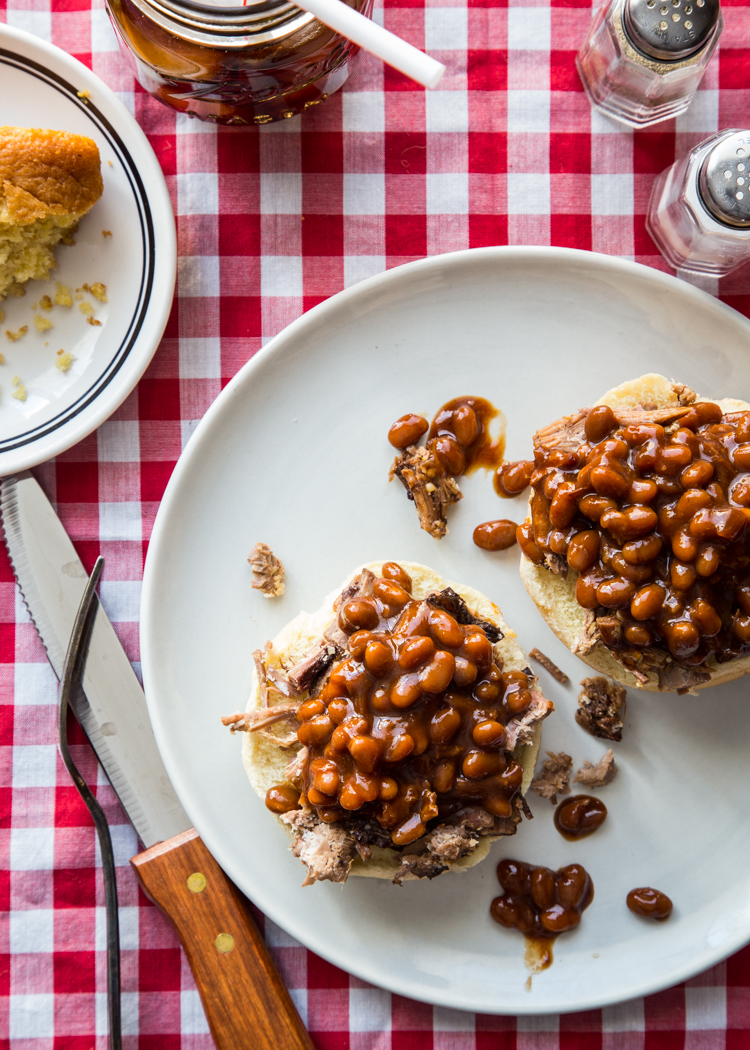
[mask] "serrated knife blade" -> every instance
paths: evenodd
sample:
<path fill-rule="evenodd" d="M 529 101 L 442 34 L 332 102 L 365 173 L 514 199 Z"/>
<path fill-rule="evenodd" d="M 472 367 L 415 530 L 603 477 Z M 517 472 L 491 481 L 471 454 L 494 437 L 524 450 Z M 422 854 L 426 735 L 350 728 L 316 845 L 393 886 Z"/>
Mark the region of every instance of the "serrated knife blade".
<path fill-rule="evenodd" d="M 72 704 L 77 718 L 92 745 L 112 785 L 145 847 L 151 846 L 191 827 L 191 822 L 180 803 L 168 777 L 155 742 L 142 687 L 100 602 L 96 613 L 82 686 L 85 696 L 77 695 Z M 5 539 L 16 580 L 56 676 L 60 676 L 70 633 L 88 576 L 56 512 L 33 476 L 27 472 L 3 479 L 0 494 L 0 512 Z"/>
<path fill-rule="evenodd" d="M 130 861 L 144 891 L 172 920 L 191 966 L 217 1050 L 315 1050 L 239 890 L 228 879 L 204 845 L 177 798 L 160 757 L 150 723 L 143 690 L 101 604 L 98 605 L 88 648 L 81 692 L 71 705 L 146 849 Z M 3 479 L 0 491 L 0 517 L 15 577 L 56 675 L 60 676 L 73 623 L 88 576 L 56 512 L 33 476 L 28 472 Z"/>

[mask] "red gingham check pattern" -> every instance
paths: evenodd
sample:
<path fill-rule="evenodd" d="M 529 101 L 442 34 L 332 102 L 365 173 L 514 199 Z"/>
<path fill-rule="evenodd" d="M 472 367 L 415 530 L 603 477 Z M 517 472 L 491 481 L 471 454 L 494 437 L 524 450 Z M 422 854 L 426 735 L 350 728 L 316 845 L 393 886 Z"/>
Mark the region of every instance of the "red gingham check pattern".
<path fill-rule="evenodd" d="M 117 413 L 86 441 L 36 471 L 89 569 L 99 553 L 106 559 L 102 599 L 133 662 L 139 661 L 138 616 L 143 561 L 158 503 L 182 447 L 208 406 L 241 365 L 284 326 L 327 296 L 386 268 L 439 252 L 495 244 L 549 244 L 596 250 L 667 269 L 645 231 L 644 216 L 654 175 L 719 127 L 747 127 L 750 114 L 750 7 L 724 0 L 726 26 L 720 48 L 687 115 L 652 130 L 633 133 L 591 113 L 574 68 L 574 56 L 593 14 L 589 0 L 394 0 L 375 11 L 388 27 L 442 60 L 450 70 L 437 90 L 428 94 L 367 55 L 360 55 L 346 88 L 302 117 L 257 129 L 220 129 L 178 117 L 139 89 L 119 53 L 100 0 L 10 0 L 0 17 L 57 44 L 93 68 L 120 96 L 146 131 L 164 170 L 177 214 L 179 262 L 177 293 L 166 335 L 145 377 Z M 0 566 L 0 1050 L 103 1050 L 106 1043 L 105 926 L 100 864 L 93 827 L 56 753 L 56 684 L 2 552 Z M 750 949 L 673 990 L 600 1011 L 533 1018 L 479 1016 L 415 1003 L 362 983 L 309 953 L 269 921 L 264 934 L 319 1050 L 737 1050 L 750 1046 Z M 107 809 L 118 859 L 125 1050 L 210 1050 L 212 1043 L 192 978 L 170 925 L 138 889 L 127 860 L 138 850 L 136 838 L 76 726 L 73 755 Z M 725 301 L 750 314 L 747 271 L 721 285 Z"/>

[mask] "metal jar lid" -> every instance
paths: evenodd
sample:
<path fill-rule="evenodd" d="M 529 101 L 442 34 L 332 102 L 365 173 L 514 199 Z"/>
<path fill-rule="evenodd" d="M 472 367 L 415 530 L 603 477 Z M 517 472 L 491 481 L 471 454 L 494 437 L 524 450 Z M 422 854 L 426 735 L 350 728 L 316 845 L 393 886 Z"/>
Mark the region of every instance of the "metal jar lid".
<path fill-rule="evenodd" d="M 263 46 L 282 40 L 286 37 L 315 22 L 314 16 L 302 10 L 287 0 L 205 0 L 202 4 L 188 0 L 132 0 L 141 11 L 168 32 L 191 42 L 234 49 L 242 49 Z"/>
<path fill-rule="evenodd" d="M 750 131 L 729 131 L 716 143 L 704 160 L 699 173 L 698 184 L 702 202 L 711 214 L 723 224 L 737 228 L 750 228 Z"/>
<path fill-rule="evenodd" d="M 699 50 L 707 41 L 719 18 L 720 10 L 719 0 L 625 0 L 623 12 L 623 26 L 634 47 L 648 57 L 667 62 L 685 59 Z"/>

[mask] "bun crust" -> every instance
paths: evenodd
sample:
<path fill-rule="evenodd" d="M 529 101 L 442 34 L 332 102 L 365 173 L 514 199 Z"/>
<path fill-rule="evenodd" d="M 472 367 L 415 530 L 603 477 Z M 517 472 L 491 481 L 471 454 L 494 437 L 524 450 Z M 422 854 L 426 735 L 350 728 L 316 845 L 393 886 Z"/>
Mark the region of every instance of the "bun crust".
<path fill-rule="evenodd" d="M 660 692 L 656 672 L 650 672 L 648 683 L 642 683 L 616 660 L 608 648 L 602 644 L 587 654 L 576 653 L 576 646 L 583 633 L 586 612 L 575 599 L 575 585 L 579 574 L 570 569 L 565 579 L 534 563 L 522 553 L 520 565 L 520 574 L 526 589 L 546 622 L 561 641 L 590 667 L 629 688 Z M 603 395 L 592 407 L 607 405 L 615 410 L 645 406 L 663 408 L 677 407 L 680 403 L 679 397 L 685 388 L 653 372 L 622 384 Z M 701 689 L 737 679 L 750 671 L 750 657 L 744 657 L 719 665 L 708 661 L 705 668 L 711 675 L 711 680 L 690 688 Z M 695 402 L 708 401 L 719 405 L 724 413 L 750 410 L 750 403 L 735 399 L 716 399 L 698 396 Z M 530 520 L 530 504 L 526 521 Z"/>
<path fill-rule="evenodd" d="M 473 588 L 447 581 L 425 565 L 399 560 L 398 564 L 411 576 L 413 583 L 413 596 L 420 599 L 435 591 L 450 587 L 466 602 L 473 614 L 497 625 L 505 636 L 494 645 L 495 653 L 503 658 L 504 668 L 522 670 L 528 668 L 528 660 L 516 642 L 516 635 L 505 622 L 499 607 Z M 319 610 L 313 614 L 302 612 L 283 628 L 273 641 L 271 650 L 266 657 L 269 669 L 292 665 L 303 656 L 337 617 L 332 604 L 344 588 L 366 568 L 379 576 L 384 562 L 372 562 L 359 567 L 337 588 L 327 596 Z M 242 759 L 250 784 L 263 800 L 269 788 L 286 780 L 286 770 L 292 753 L 277 746 L 259 733 L 243 733 Z M 399 868 L 400 855 L 397 851 L 373 846 L 371 859 L 365 863 L 359 858 L 355 859 L 349 874 L 392 880 Z M 536 727 L 532 743 L 517 747 L 514 755 L 523 767 L 522 793 L 526 792 L 531 781 L 541 742 L 541 724 Z M 484 858 L 496 836 L 481 837 L 476 851 L 449 865 L 450 870 L 460 871 L 473 866 Z M 252 711 L 261 706 L 260 689 L 255 671 L 247 710 Z M 288 826 L 277 817 L 279 823 L 292 839 L 292 834 Z"/>

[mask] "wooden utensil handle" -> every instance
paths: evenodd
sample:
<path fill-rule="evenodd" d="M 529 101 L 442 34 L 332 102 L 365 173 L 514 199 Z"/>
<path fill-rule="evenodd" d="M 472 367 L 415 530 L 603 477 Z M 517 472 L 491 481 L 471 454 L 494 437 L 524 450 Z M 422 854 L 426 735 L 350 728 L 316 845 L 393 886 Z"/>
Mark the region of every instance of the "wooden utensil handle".
<path fill-rule="evenodd" d="M 314 1050 L 312 1042 L 278 973 L 241 893 L 226 876 L 206 848 L 195 829 L 191 829 L 132 858 L 131 863 L 145 892 L 172 920 L 189 961 L 204 1007 L 217 1050 Z"/>

